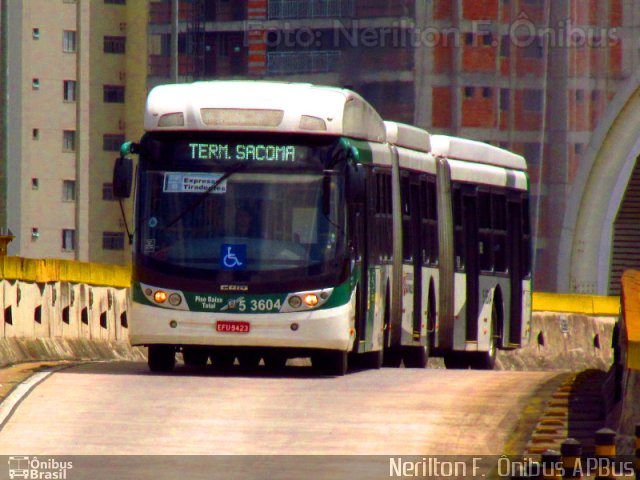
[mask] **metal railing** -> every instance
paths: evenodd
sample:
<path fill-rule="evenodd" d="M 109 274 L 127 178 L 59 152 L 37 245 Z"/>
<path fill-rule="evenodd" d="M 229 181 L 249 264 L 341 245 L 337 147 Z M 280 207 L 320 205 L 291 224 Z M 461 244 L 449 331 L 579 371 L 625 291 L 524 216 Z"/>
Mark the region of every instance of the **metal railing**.
<path fill-rule="evenodd" d="M 267 71 L 268 75 L 281 75 L 311 73 L 325 73 L 337 70 L 341 52 L 337 50 L 335 51 L 311 51 L 289 52 L 269 52 L 267 58 Z"/>
<path fill-rule="evenodd" d="M 308 18 L 328 18 L 353 17 L 355 12 L 355 4 L 354 0 L 269 0 L 268 15 L 268 19 L 285 19 Z"/>

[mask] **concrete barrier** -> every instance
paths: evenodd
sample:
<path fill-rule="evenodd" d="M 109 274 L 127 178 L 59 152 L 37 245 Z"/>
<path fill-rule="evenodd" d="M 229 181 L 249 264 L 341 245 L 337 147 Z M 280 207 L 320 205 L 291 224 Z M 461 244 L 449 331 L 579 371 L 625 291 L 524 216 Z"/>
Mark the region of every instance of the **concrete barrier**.
<path fill-rule="evenodd" d="M 16 362 L 46 360 L 144 359 L 144 350 L 130 347 L 128 343 L 128 289 L 130 273 L 126 268 L 66 261 L 21 259 L 17 257 L 0 258 L 0 297 L 2 301 L 0 339 L 0 367 Z"/>
<path fill-rule="evenodd" d="M 7 339 L 22 339 L 21 350 L 38 351 L 36 343 L 26 348 L 27 339 L 45 339 L 51 350 L 64 352 L 67 359 L 79 342 L 69 343 L 72 339 L 107 344 L 111 342 L 127 344 L 128 318 L 128 301 L 127 288 L 131 282 L 129 268 L 58 260 L 37 260 L 14 257 L 0 258 L 0 295 L 4 316 L 0 338 L 8 345 L 19 345 L 14 342 L 7 343 Z M 611 343 L 620 303 L 618 297 L 603 297 L 534 293 L 531 342 L 520 349 L 498 354 L 497 368 L 508 370 L 567 370 L 578 371 L 590 368 L 608 369 L 613 359 Z M 21 355 L 17 353 L 0 358 L 0 365 L 15 361 Z M 83 344 L 81 350 L 85 352 L 92 350 Z"/>
<path fill-rule="evenodd" d="M 531 338 L 528 345 L 516 350 L 500 352 L 497 359 L 497 368 L 505 370 L 516 370 L 539 371 L 557 370 L 580 371 L 590 369 L 608 370 L 612 365 L 614 357 L 612 344 L 617 318 L 608 316 L 589 316 L 582 314 L 574 314 L 551 312 L 534 312 L 532 316 L 531 329 Z"/>

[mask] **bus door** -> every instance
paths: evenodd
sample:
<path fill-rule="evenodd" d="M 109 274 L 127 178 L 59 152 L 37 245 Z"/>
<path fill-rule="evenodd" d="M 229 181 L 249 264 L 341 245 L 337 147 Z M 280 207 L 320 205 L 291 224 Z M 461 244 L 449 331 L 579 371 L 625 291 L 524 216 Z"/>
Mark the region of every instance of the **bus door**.
<path fill-rule="evenodd" d="M 367 217 L 366 204 L 359 202 L 353 202 L 349 207 L 349 212 L 351 231 L 352 252 L 351 254 L 355 269 L 359 269 L 361 274 L 356 293 L 356 323 L 357 341 L 358 343 L 354 349 L 356 351 L 364 351 L 364 344 L 367 340 L 367 330 L 368 310 L 369 280 L 369 262 L 367 234 Z"/>
<path fill-rule="evenodd" d="M 465 251 L 466 295 L 466 341 L 478 341 L 478 336 L 479 292 L 479 245 L 478 230 L 477 207 L 477 192 L 474 186 L 469 188 L 462 187 L 463 230 L 465 241 L 464 245 Z"/>
<path fill-rule="evenodd" d="M 522 225 L 523 221 L 522 209 L 523 205 L 519 193 L 508 199 L 508 237 L 509 251 L 508 255 L 511 293 L 510 310 L 509 347 L 515 347 L 519 346 L 521 342 L 522 326 L 522 302 L 523 288 L 522 281 L 524 276 L 523 271 L 524 260 L 523 241 L 522 243 L 523 231 Z"/>
<path fill-rule="evenodd" d="M 422 309 L 422 260 L 421 237 L 422 210 L 420 190 L 420 185 L 412 182 L 410 186 L 411 220 L 410 225 L 411 231 L 410 235 L 412 240 L 411 245 L 413 262 L 413 328 L 412 337 L 414 341 L 420 340 L 421 332 L 422 317 L 421 313 Z"/>

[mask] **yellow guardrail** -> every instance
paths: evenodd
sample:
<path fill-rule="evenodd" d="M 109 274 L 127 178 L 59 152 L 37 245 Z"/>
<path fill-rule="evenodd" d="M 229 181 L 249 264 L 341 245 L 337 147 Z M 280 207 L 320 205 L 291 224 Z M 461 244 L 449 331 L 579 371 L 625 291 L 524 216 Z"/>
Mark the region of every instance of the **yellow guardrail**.
<path fill-rule="evenodd" d="M 620 313 L 620 297 L 614 296 L 601 296 L 570 294 L 560 294 L 552 293 L 534 292 L 532 296 L 532 310 L 540 312 L 549 312 L 566 313 L 583 314 L 591 316 L 618 316 Z"/>
<path fill-rule="evenodd" d="M 622 311 L 627 340 L 627 367 L 636 370 L 640 370 L 640 271 L 628 270 L 623 273 L 622 280 Z"/>
<path fill-rule="evenodd" d="M 95 285 L 125 288 L 130 286 L 131 271 L 130 267 L 55 259 L 30 259 L 19 257 L 0 257 L 0 278 L 42 283 L 62 281 Z"/>

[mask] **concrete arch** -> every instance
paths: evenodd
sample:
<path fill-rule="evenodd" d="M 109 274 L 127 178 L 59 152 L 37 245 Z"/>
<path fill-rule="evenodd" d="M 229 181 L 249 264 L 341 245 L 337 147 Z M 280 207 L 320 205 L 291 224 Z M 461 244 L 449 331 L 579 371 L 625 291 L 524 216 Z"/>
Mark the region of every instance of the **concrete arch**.
<path fill-rule="evenodd" d="M 611 261 L 612 235 L 614 222 L 629 182 L 636 159 L 640 152 L 640 68 L 621 88 L 608 107 L 604 117 L 593 134 L 588 148 L 572 185 L 572 191 L 565 212 L 558 262 L 557 279 L 558 292 L 591 293 L 605 295 L 608 291 L 609 274 Z"/>

